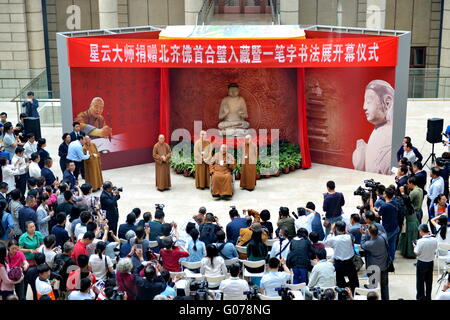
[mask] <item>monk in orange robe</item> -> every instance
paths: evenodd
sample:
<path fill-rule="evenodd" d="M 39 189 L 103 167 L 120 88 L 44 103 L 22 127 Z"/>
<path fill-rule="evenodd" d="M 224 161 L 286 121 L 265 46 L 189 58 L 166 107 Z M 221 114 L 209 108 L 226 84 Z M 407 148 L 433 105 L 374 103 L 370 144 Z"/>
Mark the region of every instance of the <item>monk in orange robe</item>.
<path fill-rule="evenodd" d="M 249 191 L 253 191 L 256 185 L 256 175 L 257 171 L 256 169 L 257 157 L 258 153 L 256 144 L 251 141 L 251 137 L 252 136 L 248 135 L 245 137 L 245 141 L 242 147 L 242 159 L 240 185 L 240 187 Z"/>
<path fill-rule="evenodd" d="M 232 172 L 236 167 L 236 163 L 234 158 L 231 154 L 227 153 L 227 149 L 226 145 L 222 145 L 220 149 L 214 156 L 211 161 L 210 169 L 210 173 L 212 176 L 212 193 L 214 197 L 222 197 L 224 198 L 233 196 L 233 190 L 232 185 L 233 181 Z"/>
<path fill-rule="evenodd" d="M 207 139 L 206 135 L 206 131 L 201 130 L 200 135 L 200 139 L 195 142 L 194 147 L 194 159 L 196 167 L 195 176 L 195 180 L 196 188 L 209 188 L 210 182 L 209 167 L 209 163 L 211 160 L 212 154 L 212 146 L 211 142 Z"/>
<path fill-rule="evenodd" d="M 170 162 L 169 162 L 171 154 L 171 149 L 169 145 L 165 142 L 165 138 L 162 134 L 158 136 L 158 141 L 153 147 L 153 157 L 155 161 L 155 169 L 156 187 L 158 191 L 163 191 L 168 189 L 171 187 L 170 170 Z"/>

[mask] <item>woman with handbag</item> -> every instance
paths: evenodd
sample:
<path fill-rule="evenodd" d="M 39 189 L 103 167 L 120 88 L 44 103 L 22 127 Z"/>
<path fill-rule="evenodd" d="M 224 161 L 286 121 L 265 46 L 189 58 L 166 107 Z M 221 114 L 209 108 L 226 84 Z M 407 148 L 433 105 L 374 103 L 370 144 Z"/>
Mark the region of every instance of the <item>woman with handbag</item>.
<path fill-rule="evenodd" d="M 36 231 L 36 227 L 33 221 L 26 221 L 25 226 L 26 232 L 20 236 L 18 241 L 20 250 L 24 253 L 30 268 L 36 266 L 36 263 L 34 259 L 35 253 L 39 252 L 37 249 L 43 244 L 44 236 L 38 231 Z"/>
<path fill-rule="evenodd" d="M 13 295 L 14 293 L 14 285 L 24 280 L 24 275 L 22 274 L 19 279 L 15 280 L 9 278 L 10 267 L 7 262 L 6 258 L 7 254 L 7 249 L 4 244 L 0 243 L 0 295 L 2 298 L 2 300 L 6 300 L 8 296 Z"/>
<path fill-rule="evenodd" d="M 7 254 L 6 260 L 11 270 L 15 268 L 19 268 L 23 275 L 28 270 L 29 266 L 24 254 L 19 250 L 19 246 L 17 240 L 11 239 L 8 243 L 7 247 L 8 251 L 8 256 Z M 21 282 L 15 284 L 15 290 L 19 300 L 27 300 L 24 294 L 24 290 L 25 282 L 23 279 Z"/>
<path fill-rule="evenodd" d="M 113 262 L 109 256 L 105 255 L 106 247 L 106 242 L 100 241 L 96 244 L 95 254 L 91 255 L 89 259 L 89 267 L 94 274 L 97 280 L 106 280 L 113 277 Z"/>

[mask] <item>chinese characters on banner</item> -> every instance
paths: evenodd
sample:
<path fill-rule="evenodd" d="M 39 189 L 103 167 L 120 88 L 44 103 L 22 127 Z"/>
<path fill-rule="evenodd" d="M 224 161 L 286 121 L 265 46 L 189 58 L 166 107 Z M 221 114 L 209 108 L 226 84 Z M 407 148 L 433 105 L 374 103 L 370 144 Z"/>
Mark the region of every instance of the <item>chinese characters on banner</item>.
<path fill-rule="evenodd" d="M 397 62 L 397 38 L 391 37 L 344 38 L 332 39 L 255 40 L 166 40 L 144 39 L 106 39 L 94 38 L 68 38 L 70 67 L 174 67 L 263 67 L 353 67 L 376 66 L 395 66 Z"/>

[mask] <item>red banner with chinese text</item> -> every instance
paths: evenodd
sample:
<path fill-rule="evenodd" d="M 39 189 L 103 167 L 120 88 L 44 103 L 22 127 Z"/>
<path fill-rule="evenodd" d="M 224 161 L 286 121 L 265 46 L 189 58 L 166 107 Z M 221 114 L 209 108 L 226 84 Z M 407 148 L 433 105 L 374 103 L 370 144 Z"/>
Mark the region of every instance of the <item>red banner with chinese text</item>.
<path fill-rule="evenodd" d="M 84 38 L 68 38 L 69 67 L 116 67 L 181 68 L 255 68 L 338 67 L 391 67 L 397 65 L 397 49 L 398 43 L 396 37 L 383 37 L 320 39 L 292 39 L 272 40 L 266 39 L 244 40 L 169 40 L 147 39 L 119 39 L 88 37 Z"/>

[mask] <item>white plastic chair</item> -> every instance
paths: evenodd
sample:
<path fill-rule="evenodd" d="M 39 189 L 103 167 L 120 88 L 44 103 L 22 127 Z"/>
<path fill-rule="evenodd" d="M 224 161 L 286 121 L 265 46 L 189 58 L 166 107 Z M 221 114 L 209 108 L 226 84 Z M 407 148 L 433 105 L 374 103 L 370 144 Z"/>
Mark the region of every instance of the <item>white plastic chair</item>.
<path fill-rule="evenodd" d="M 441 267 L 441 261 L 443 261 L 443 266 L 445 270 L 446 267 L 445 261 L 447 261 L 447 259 L 450 259 L 450 244 L 443 243 L 439 243 L 435 255 L 435 260 L 437 260 L 437 270 L 439 274 Z M 446 251 L 447 251 L 447 255 L 439 256 L 439 249 Z"/>
<path fill-rule="evenodd" d="M 258 293 L 258 297 L 262 300 L 282 300 L 281 296 L 277 296 L 273 297 L 267 296 L 260 293 Z"/>
<path fill-rule="evenodd" d="M 181 260 L 181 265 L 185 268 L 191 270 L 199 269 L 201 266 L 201 261 L 194 262 L 182 261 Z"/>
<path fill-rule="evenodd" d="M 171 278 L 173 279 L 175 277 L 179 277 L 184 278 L 185 276 L 185 272 L 183 271 L 181 272 L 170 272 Z"/>
<path fill-rule="evenodd" d="M 225 262 L 225 264 L 227 267 L 230 266 L 235 263 L 239 261 L 239 258 L 235 257 L 237 258 L 228 259 L 224 260 Z"/>
<path fill-rule="evenodd" d="M 205 276 L 206 279 L 208 283 L 208 288 L 218 288 L 220 285 L 221 281 L 223 281 L 226 277 L 226 275 L 221 275 L 219 276 Z"/>
<path fill-rule="evenodd" d="M 286 284 L 286 287 L 292 290 L 300 290 L 306 287 L 306 283 L 300 283 L 298 284 Z"/>
<path fill-rule="evenodd" d="M 243 276 L 246 277 L 262 277 L 264 274 L 264 272 L 256 273 L 252 273 L 247 271 L 246 267 L 251 268 L 256 268 L 260 267 L 265 266 L 266 263 L 265 260 L 252 261 L 246 260 L 240 260 L 243 264 Z"/>
<path fill-rule="evenodd" d="M 245 254 L 246 256 L 247 252 L 247 248 L 246 246 L 242 246 L 236 245 L 236 249 L 238 252 L 239 253 Z"/>
<path fill-rule="evenodd" d="M 247 296 L 245 295 L 237 296 L 223 295 L 223 300 L 238 300 L 242 301 L 243 300 L 247 300 Z"/>
<path fill-rule="evenodd" d="M 156 241 L 149 241 L 149 248 L 159 247 L 158 246 L 158 242 Z"/>
<path fill-rule="evenodd" d="M 279 240 L 277 239 L 267 239 L 264 243 L 267 245 L 265 246 L 272 247 L 275 242 Z"/>

